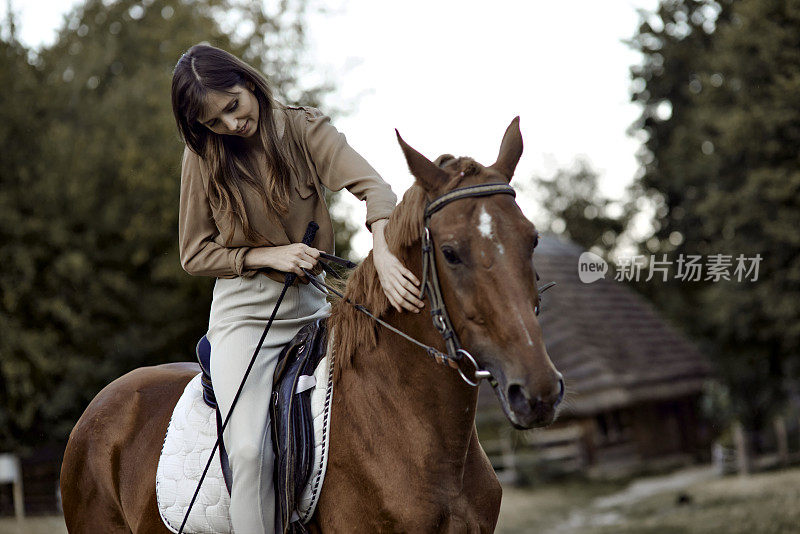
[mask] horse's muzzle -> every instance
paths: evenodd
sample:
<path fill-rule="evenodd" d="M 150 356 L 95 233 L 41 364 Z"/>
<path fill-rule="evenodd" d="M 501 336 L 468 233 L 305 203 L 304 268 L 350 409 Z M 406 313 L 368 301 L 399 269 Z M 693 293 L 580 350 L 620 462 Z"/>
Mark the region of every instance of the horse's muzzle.
<path fill-rule="evenodd" d="M 532 395 L 524 385 L 515 382 L 508 385 L 505 394 L 508 403 L 509 419 L 515 427 L 523 429 L 546 426 L 553 422 L 558 408 L 564 397 L 565 390 L 563 378 L 557 373 L 555 387 L 551 388 L 551 392 L 544 395 Z"/>

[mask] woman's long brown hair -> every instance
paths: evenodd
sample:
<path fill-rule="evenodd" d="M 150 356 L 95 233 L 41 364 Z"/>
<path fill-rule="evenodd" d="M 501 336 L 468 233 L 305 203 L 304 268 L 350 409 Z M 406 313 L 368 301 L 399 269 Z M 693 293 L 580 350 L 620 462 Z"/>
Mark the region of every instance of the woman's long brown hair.
<path fill-rule="evenodd" d="M 253 228 L 248 220 L 244 205 L 245 187 L 249 187 L 258 193 L 264 203 L 267 215 L 276 220 L 288 211 L 291 173 L 302 172 L 303 165 L 294 164 L 301 160 L 302 150 L 296 134 L 289 121 L 285 121 L 283 143 L 277 136 L 275 113 L 283 113 L 283 108 L 274 98 L 265 77 L 252 67 L 228 52 L 206 44 L 197 44 L 189 49 L 179 60 L 173 72 L 172 87 L 172 107 L 180 135 L 188 147 L 199 156 L 209 178 L 208 193 L 210 201 L 228 218 L 232 228 L 235 220 L 239 222 L 246 238 L 252 242 L 259 242 L 262 237 Z M 242 137 L 215 134 L 199 122 L 209 91 L 228 92 L 237 84 L 252 90 L 259 104 L 258 131 L 267 159 L 269 176 L 261 177 L 253 154 L 247 151 Z M 233 235 L 232 231 L 228 237 L 229 242 Z"/>

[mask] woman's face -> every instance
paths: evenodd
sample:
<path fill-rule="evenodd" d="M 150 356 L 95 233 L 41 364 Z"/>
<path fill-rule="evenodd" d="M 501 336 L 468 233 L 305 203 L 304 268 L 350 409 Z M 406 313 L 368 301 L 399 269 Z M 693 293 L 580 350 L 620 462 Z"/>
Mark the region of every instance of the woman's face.
<path fill-rule="evenodd" d="M 213 132 L 220 135 L 233 135 L 247 138 L 255 134 L 258 126 L 259 104 L 253 92 L 247 87 L 237 84 L 227 92 L 211 91 L 206 98 L 205 115 L 199 118 L 199 122 Z"/>

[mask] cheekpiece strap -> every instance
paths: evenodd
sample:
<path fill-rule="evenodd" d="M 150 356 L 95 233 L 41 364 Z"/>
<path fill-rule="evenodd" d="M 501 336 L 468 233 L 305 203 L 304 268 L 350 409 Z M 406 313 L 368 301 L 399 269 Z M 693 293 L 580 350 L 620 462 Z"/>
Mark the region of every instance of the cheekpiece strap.
<path fill-rule="evenodd" d="M 492 183 L 459 188 L 449 192 L 433 200 L 427 205 L 424 215 L 422 242 L 422 254 L 423 276 L 422 284 L 428 297 L 434 326 L 443 338 L 447 351 L 446 355 L 434 349 L 427 352 L 440 363 L 446 364 L 453 368 L 458 370 L 462 378 L 470 385 L 476 386 L 480 378 L 490 377 L 489 372 L 479 370 L 473 358 L 469 357 L 474 369 L 475 380 L 468 379 L 459 366 L 459 362 L 462 358 L 462 354 L 469 354 L 461 346 L 446 309 L 438 278 L 432 237 L 428 225 L 431 215 L 452 201 L 464 198 L 486 196 L 497 194 L 509 194 L 514 198 L 516 194 L 512 187 L 506 183 Z"/>

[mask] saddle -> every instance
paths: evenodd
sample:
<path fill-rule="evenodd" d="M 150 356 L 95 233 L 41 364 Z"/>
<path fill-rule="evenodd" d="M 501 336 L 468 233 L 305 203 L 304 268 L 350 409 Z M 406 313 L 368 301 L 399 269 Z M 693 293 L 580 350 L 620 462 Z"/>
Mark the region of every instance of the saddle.
<path fill-rule="evenodd" d="M 315 370 L 326 353 L 326 319 L 320 319 L 304 326 L 280 353 L 273 377 L 272 399 L 266 399 L 270 404 L 272 442 L 275 459 L 274 479 L 276 502 L 276 531 L 287 533 L 307 532 L 297 514 L 299 504 L 313 469 L 315 442 L 310 390 L 316 385 Z M 213 390 L 210 374 L 211 346 L 205 335 L 197 345 L 197 354 L 202 373 L 203 400 L 216 412 L 221 466 L 226 485 L 230 493 L 232 475 L 220 432 L 222 423 Z"/>
<path fill-rule="evenodd" d="M 308 532 L 297 515 L 298 505 L 313 469 L 315 441 L 310 390 L 316 385 L 315 370 L 326 353 L 326 319 L 319 319 L 302 328 L 291 342 L 282 349 L 274 374 L 272 400 L 270 407 L 272 440 L 276 463 L 274 474 L 276 501 L 276 531 L 285 533 Z"/>

